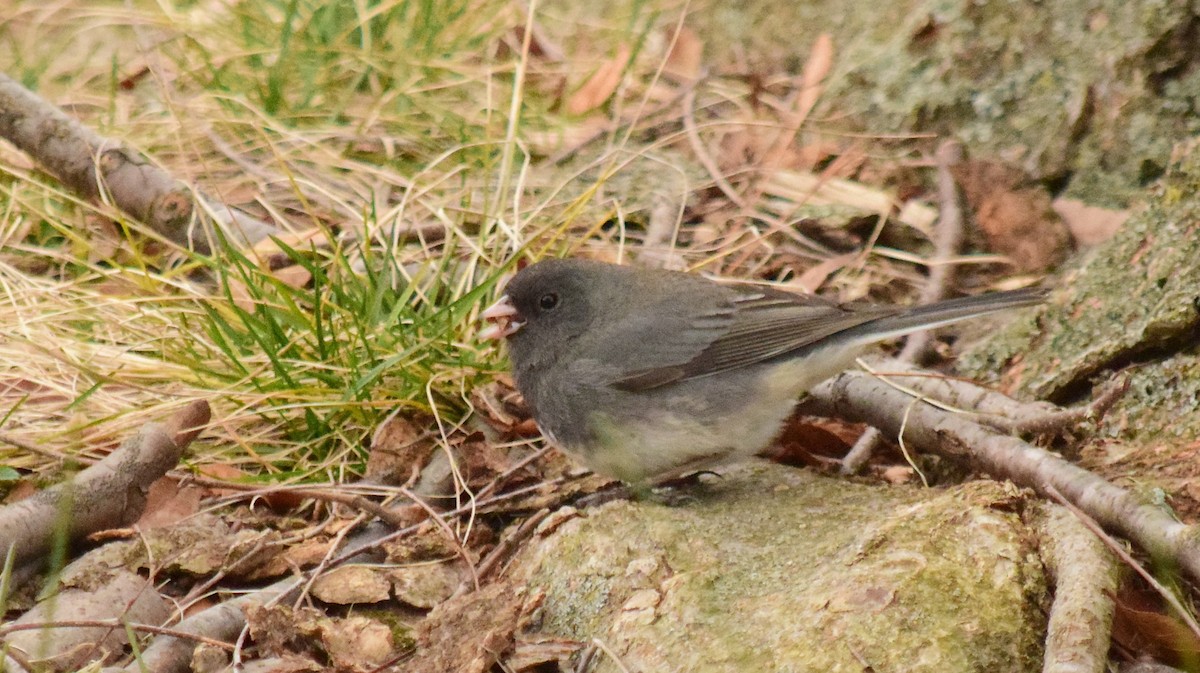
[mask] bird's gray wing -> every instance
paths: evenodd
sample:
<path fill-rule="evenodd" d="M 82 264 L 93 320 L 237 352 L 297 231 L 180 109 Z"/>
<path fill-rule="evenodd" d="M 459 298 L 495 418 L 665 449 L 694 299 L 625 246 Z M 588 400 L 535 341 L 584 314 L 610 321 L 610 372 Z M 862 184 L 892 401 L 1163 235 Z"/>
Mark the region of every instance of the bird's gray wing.
<path fill-rule="evenodd" d="M 890 308 L 849 308 L 815 297 L 795 295 L 779 291 L 747 289 L 730 294 L 720 307 L 713 307 L 701 314 L 683 319 L 676 318 L 677 328 L 654 332 L 660 336 L 654 342 L 635 346 L 632 350 L 652 353 L 652 357 L 635 359 L 631 352 L 627 362 L 637 362 L 640 366 L 623 371 L 610 385 L 628 391 L 646 390 L 670 383 L 709 375 L 762 362 L 810 346 L 836 333 L 894 313 Z"/>

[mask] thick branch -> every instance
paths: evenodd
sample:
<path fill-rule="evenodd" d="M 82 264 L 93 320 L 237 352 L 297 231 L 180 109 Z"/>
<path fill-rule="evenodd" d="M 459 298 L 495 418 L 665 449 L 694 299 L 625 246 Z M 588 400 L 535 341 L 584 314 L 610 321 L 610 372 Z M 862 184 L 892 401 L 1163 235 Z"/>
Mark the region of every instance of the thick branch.
<path fill-rule="evenodd" d="M 114 205 L 171 241 L 203 254 L 211 253 L 216 247 L 212 223 L 216 222 L 228 239 L 242 245 L 249 245 L 278 232 L 275 227 L 246 213 L 225 207 L 196 194 L 196 203 L 190 188 L 130 149 L 97 134 L 0 72 L 0 136 L 28 154 L 70 189 L 92 200 L 110 199 Z"/>
<path fill-rule="evenodd" d="M 1048 504 L 1038 510 L 1038 521 L 1041 555 L 1055 584 L 1054 600 L 1048 622 L 1043 673 L 1103 673 L 1106 669 L 1115 604 L 1114 600 L 1121 576 L 1121 566 L 1100 540 L 1064 508 Z"/>
<path fill-rule="evenodd" d="M 872 425 L 892 436 L 898 436 L 903 425 L 905 442 L 924 451 L 967 460 L 978 469 L 998 478 L 1005 478 L 1045 495 L 1050 485 L 1106 527 L 1136 542 L 1156 557 L 1172 559 L 1195 579 L 1200 579 L 1200 532 L 1175 520 L 1166 511 L 1140 502 L 1129 492 L 1061 458 L 1017 439 L 976 424 L 958 414 L 945 411 L 916 400 L 882 381 L 862 373 L 845 373 L 816 387 L 802 406 L 803 412 L 818 415 L 835 416 Z"/>
<path fill-rule="evenodd" d="M 49 553 L 58 527 L 64 527 L 68 539 L 77 539 L 99 530 L 128 524 L 138 519 L 143 511 L 149 486 L 177 464 L 183 450 L 207 423 L 210 415 L 208 403 L 200 401 L 191 404 L 173 417 L 168 425 L 149 423 L 107 457 L 75 475 L 71 480 L 40 492 L 31 497 L 0 509 L 0 553 L 13 549 L 14 565 L 44 557 Z"/>

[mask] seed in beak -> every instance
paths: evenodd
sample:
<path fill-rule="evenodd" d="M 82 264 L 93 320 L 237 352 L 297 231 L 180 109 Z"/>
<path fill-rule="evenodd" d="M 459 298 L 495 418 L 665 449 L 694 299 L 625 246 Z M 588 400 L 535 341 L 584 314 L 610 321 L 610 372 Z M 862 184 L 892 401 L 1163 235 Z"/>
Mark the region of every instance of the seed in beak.
<path fill-rule="evenodd" d="M 479 333 L 480 338 L 486 340 L 505 338 L 517 332 L 524 325 L 524 321 L 514 319 L 520 317 L 519 313 L 507 295 L 500 298 L 496 303 L 490 306 L 481 313 L 480 317 L 487 321 L 492 323 Z"/>

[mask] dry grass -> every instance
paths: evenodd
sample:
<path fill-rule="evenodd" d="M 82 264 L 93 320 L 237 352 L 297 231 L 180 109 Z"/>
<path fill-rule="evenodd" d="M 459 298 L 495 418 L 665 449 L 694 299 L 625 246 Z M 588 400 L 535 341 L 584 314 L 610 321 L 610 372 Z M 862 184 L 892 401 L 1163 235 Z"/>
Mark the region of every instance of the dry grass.
<path fill-rule="evenodd" d="M 663 71 L 690 65 L 669 56 L 682 7 L 633 3 L 600 22 L 551 3 L 529 17 L 520 2 L 333 3 L 291 2 L 103 3 L 63 0 L 50 6 L 19 2 L 0 25 L 0 67 L 103 133 L 126 141 L 209 194 L 315 236 L 291 238 L 276 251 L 292 275 L 231 250 L 211 260 L 170 249 L 106 206 L 79 203 L 12 149 L 0 148 L 0 369 L 0 415 L 5 433 L 67 453 L 103 451 L 134 427 L 201 397 L 213 403 L 215 423 L 192 460 L 233 462 L 272 478 L 340 478 L 360 468 L 365 441 L 381 416 L 398 407 L 435 416 L 445 438 L 471 416 L 470 391 L 504 367 L 497 350 L 474 339 L 474 317 L 516 257 L 578 252 L 612 259 L 634 257 L 751 278 L 796 282 L 821 262 L 823 290 L 854 298 L 899 279 L 890 299 L 920 283 L 921 227 L 886 224 L 877 189 L 854 192 L 868 204 L 837 202 L 855 215 L 817 226 L 795 179 L 753 180 L 765 156 L 775 177 L 824 167 L 824 176 L 850 179 L 904 170 L 889 157 L 912 150 L 891 141 L 868 162 L 863 139 L 797 132 L 796 80 L 771 73 L 717 72 L 696 84 L 664 76 Z M 631 58 L 603 105 L 574 116 L 564 113 L 564 101 L 582 88 L 599 87 L 596 72 L 612 62 L 624 44 Z M 0 445 L 0 460 L 8 467 L 38 469 L 46 460 Z M 881 234 L 895 231 L 915 252 L 872 254 Z M 740 208 L 712 185 L 726 183 L 753 199 Z M 829 265 L 839 242 L 860 246 L 846 263 Z M 841 225 L 867 221 L 863 233 Z"/>

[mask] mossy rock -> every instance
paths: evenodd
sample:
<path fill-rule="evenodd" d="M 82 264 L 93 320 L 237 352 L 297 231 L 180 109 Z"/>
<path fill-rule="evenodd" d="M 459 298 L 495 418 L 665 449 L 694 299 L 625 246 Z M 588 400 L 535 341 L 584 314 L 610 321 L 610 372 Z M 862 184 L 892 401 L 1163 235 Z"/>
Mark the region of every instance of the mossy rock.
<path fill-rule="evenodd" d="M 547 594 L 536 624 L 545 633 L 589 642 L 598 637 L 630 670 L 743 671 L 860 671 L 867 661 L 877 670 L 1022 672 L 1039 668 L 1044 627 L 1045 585 L 1041 563 L 1012 505 L 1019 500 L 1002 484 L 979 482 L 942 490 L 861 485 L 776 465 L 753 465 L 697 488 L 694 501 L 672 507 L 649 503 L 614 503 L 570 520 L 520 556 L 515 573 Z M 619 671 L 611 661 L 602 661 L 596 671 Z"/>
<path fill-rule="evenodd" d="M 1146 194 L 1146 203 L 1126 222 L 1114 238 L 1093 251 L 1057 283 L 1060 288 L 1040 314 L 1009 324 L 1008 329 L 960 359 L 959 369 L 979 378 L 994 377 L 996 372 L 1008 369 L 1008 388 L 1021 394 L 1063 403 L 1082 399 L 1094 384 L 1112 379 L 1115 371 L 1136 363 L 1130 388 L 1102 429 L 1103 434 L 1137 442 L 1162 439 L 1165 432 L 1172 438 L 1194 439 L 1200 435 L 1200 417 L 1193 413 L 1200 398 L 1200 362 L 1195 338 L 1200 318 L 1200 152 L 1186 146 L 1159 185 Z"/>

